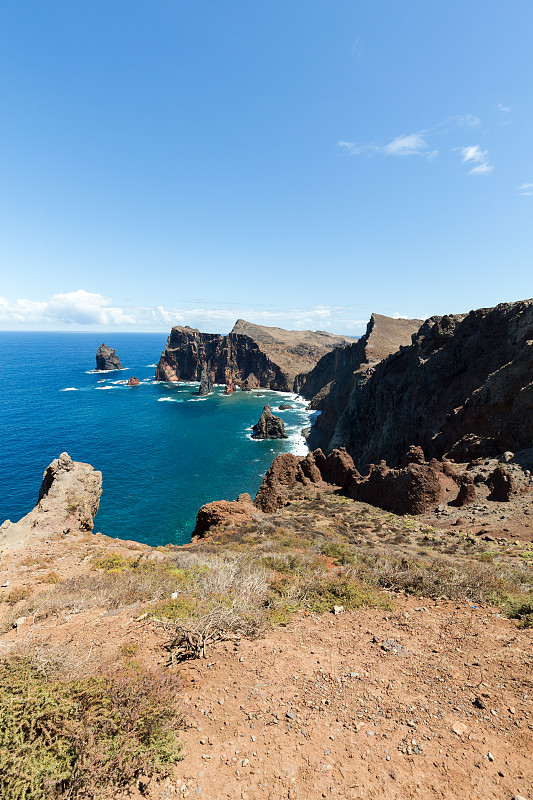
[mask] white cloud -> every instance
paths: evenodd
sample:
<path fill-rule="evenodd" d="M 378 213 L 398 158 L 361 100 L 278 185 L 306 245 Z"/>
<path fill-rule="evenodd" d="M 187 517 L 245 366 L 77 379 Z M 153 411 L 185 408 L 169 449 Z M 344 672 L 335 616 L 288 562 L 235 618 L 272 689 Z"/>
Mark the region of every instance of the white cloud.
<path fill-rule="evenodd" d="M 397 137 L 382 148 L 384 153 L 388 155 L 411 155 L 424 153 L 427 149 L 427 145 L 423 135 L 420 132 Z"/>
<path fill-rule="evenodd" d="M 501 112 L 503 114 L 507 114 L 513 109 L 500 103 L 497 103 L 496 106 L 497 110 Z"/>
<path fill-rule="evenodd" d="M 522 196 L 532 196 L 533 194 L 533 183 L 523 183 L 519 188 L 519 194 Z"/>
<path fill-rule="evenodd" d="M 225 332 L 231 328 L 238 317 L 264 324 L 298 329 L 324 327 L 337 331 L 353 330 L 354 324 L 359 328 L 364 327 L 366 321 L 348 319 L 350 313 L 342 306 L 316 305 L 306 309 L 296 308 L 289 309 L 241 307 L 209 308 L 198 306 L 190 308 L 167 308 L 161 305 L 153 307 L 140 306 L 120 307 L 103 295 L 79 289 L 73 292 L 56 294 L 44 301 L 21 299 L 13 301 L 0 297 L 0 328 L 9 328 L 65 330 L 101 329 L 130 330 L 167 330 L 174 325 L 185 324 L 205 330 Z"/>
<path fill-rule="evenodd" d="M 429 150 L 425 139 L 424 131 L 399 136 L 384 145 L 379 145 L 375 143 L 370 143 L 362 145 L 343 140 L 337 141 L 337 147 L 344 148 L 349 155 L 374 154 L 379 154 L 389 156 L 397 156 L 420 155 L 432 158 L 439 152 L 436 150 Z"/>
<path fill-rule="evenodd" d="M 462 157 L 462 163 L 470 166 L 469 174 L 479 175 L 492 173 L 493 167 L 488 161 L 488 152 L 481 149 L 479 145 L 475 145 L 473 146 L 469 146 L 457 148 L 460 152 Z"/>

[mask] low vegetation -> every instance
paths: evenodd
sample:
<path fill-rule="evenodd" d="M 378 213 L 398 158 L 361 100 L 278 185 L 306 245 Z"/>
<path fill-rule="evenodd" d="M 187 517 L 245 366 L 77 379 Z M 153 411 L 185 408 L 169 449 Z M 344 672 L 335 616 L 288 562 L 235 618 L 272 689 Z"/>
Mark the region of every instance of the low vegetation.
<path fill-rule="evenodd" d="M 29 657 L 17 656 L 0 664 L 0 797 L 12 800 L 63 800 L 80 797 L 97 798 L 112 787 L 121 788 L 132 784 L 140 774 L 166 776 L 171 768 L 180 758 L 181 747 L 178 736 L 181 718 L 176 705 L 177 682 L 174 675 L 126 669 L 68 681 L 43 669 Z"/>

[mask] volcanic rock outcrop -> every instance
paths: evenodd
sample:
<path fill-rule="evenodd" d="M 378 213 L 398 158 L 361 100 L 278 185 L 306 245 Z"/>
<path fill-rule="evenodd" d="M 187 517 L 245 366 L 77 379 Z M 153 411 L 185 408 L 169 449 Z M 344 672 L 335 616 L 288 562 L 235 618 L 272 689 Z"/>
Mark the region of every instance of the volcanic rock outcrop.
<path fill-rule="evenodd" d="M 390 469 L 384 461 L 377 466 L 371 465 L 367 476 L 362 476 L 357 470 L 352 459 L 345 449 L 336 449 L 326 456 L 319 448 L 304 458 L 287 453 L 276 457 L 266 475 L 254 501 L 254 505 L 262 511 L 271 513 L 297 497 L 308 496 L 310 491 L 333 486 L 343 495 L 400 514 L 421 514 L 433 509 L 443 502 L 462 506 L 477 500 L 472 476 L 465 472 L 458 472 L 450 462 L 433 460 L 426 462 L 420 447 L 410 451 L 399 469 Z"/>
<path fill-rule="evenodd" d="M 88 531 L 93 530 L 94 518 L 98 510 L 102 489 L 102 473 L 96 470 L 89 464 L 73 461 L 67 453 L 63 453 L 45 469 L 38 497 L 38 502 L 34 509 L 16 523 L 5 521 L 0 528 L 0 548 L 15 546 L 36 535 Z"/>
<path fill-rule="evenodd" d="M 204 362 L 202 365 L 201 370 L 200 385 L 198 393 L 201 396 L 205 396 L 213 392 L 213 383 L 212 374 L 211 370 L 210 365 Z"/>
<path fill-rule="evenodd" d="M 271 406 L 267 403 L 263 409 L 260 419 L 253 427 L 252 439 L 284 439 L 288 438 L 285 432 L 285 427 L 282 419 L 272 414 Z"/>
<path fill-rule="evenodd" d="M 104 343 L 102 343 L 98 349 L 96 356 L 96 366 L 97 370 L 112 370 L 121 369 L 122 367 L 121 363 L 114 349 L 111 348 Z"/>
<path fill-rule="evenodd" d="M 138 386 L 141 384 L 140 383 L 139 379 L 133 376 L 131 376 L 128 380 L 127 385 L 130 386 Z"/>
<path fill-rule="evenodd" d="M 309 372 L 326 353 L 337 347 L 353 343 L 353 338 L 333 335 L 323 331 L 287 331 L 279 328 L 256 325 L 239 319 L 229 335 L 208 334 L 189 327 L 176 326 L 172 330 L 156 370 L 156 381 L 200 380 L 203 363 L 210 363 L 214 383 L 237 384 L 243 389 L 268 388 L 281 391 L 295 391 L 299 374 Z"/>
<path fill-rule="evenodd" d="M 196 526 L 192 535 L 200 538 L 204 536 L 211 526 L 216 525 L 230 523 L 234 519 L 241 520 L 256 518 L 258 515 L 258 509 L 252 504 L 250 495 L 246 493 L 239 495 L 236 501 L 228 501 L 224 500 L 211 502 L 204 505 L 198 510 L 196 521 Z"/>
<path fill-rule="evenodd" d="M 322 446 L 326 451 L 344 445 L 360 470 L 385 459 L 392 464 L 399 464 L 409 445 L 420 445 L 430 458 L 446 455 L 457 462 L 479 457 L 491 457 L 508 450 L 513 451 L 533 446 L 533 300 L 528 300 L 475 311 L 465 315 L 434 317 L 427 320 L 413 337 L 412 344 L 391 355 L 371 369 L 360 370 L 353 375 L 340 374 L 336 391 L 345 399 L 336 403 L 334 392 L 321 401 L 322 413 L 318 423 L 323 433 Z"/>

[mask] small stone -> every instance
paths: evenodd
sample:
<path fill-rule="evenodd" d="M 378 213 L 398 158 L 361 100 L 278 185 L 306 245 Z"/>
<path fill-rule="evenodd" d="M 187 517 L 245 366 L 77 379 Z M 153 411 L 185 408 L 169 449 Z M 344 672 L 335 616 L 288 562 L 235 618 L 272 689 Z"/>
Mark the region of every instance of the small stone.
<path fill-rule="evenodd" d="M 514 715 L 515 713 L 515 707 L 509 707 L 509 709 L 508 709 L 510 714 Z"/>
<path fill-rule="evenodd" d="M 338 614 L 344 613 L 344 607 L 340 605 L 334 605 L 334 609 L 333 610 L 335 615 L 340 615 Z"/>
<path fill-rule="evenodd" d="M 176 591 L 174 592 L 172 592 L 171 597 L 172 600 L 176 600 L 178 597 L 178 592 Z"/>
<path fill-rule="evenodd" d="M 220 705 L 224 705 L 224 698 L 219 698 L 218 703 Z"/>
<path fill-rule="evenodd" d="M 462 736 L 467 732 L 468 728 L 464 723 L 457 722 L 452 725 L 451 729 L 456 735 L 461 736 Z"/>
<path fill-rule="evenodd" d="M 1 588 L 7 588 L 9 585 L 9 581 L 4 581 L 6 582 L 2 583 Z"/>
<path fill-rule="evenodd" d="M 295 715 L 290 712 L 286 712 L 286 716 L 289 720 L 293 720 L 295 719 Z"/>
<path fill-rule="evenodd" d="M 494 760 L 494 757 L 492 753 L 489 751 L 487 755 L 488 760 L 491 762 L 495 761 Z"/>

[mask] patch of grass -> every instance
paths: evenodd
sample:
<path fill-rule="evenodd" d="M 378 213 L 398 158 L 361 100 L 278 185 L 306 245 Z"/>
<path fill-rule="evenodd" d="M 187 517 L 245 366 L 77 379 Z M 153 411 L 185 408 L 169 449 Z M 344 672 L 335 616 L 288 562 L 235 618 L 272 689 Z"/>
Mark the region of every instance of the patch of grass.
<path fill-rule="evenodd" d="M 344 578 L 336 579 L 329 579 L 318 580 L 307 589 L 307 600 L 306 605 L 313 611 L 319 613 L 332 610 L 335 605 L 342 606 L 346 610 L 352 610 L 367 607 L 375 608 L 392 609 L 394 604 L 389 597 L 371 587 L 364 585 L 357 581 Z"/>
<path fill-rule="evenodd" d="M 354 561 L 354 553 L 346 545 L 340 542 L 331 542 L 326 544 L 321 548 L 320 553 L 325 556 L 333 559 L 337 565 L 343 565 L 351 563 Z"/>
<path fill-rule="evenodd" d="M 30 596 L 31 592 L 28 588 L 20 586 L 13 589 L 9 592 L 5 598 L 5 600 L 10 606 L 14 606 L 19 602 L 26 599 Z"/>
<path fill-rule="evenodd" d="M 56 584 L 60 583 L 61 579 L 59 575 L 54 571 L 50 571 L 50 572 L 40 577 L 42 583 L 52 584 Z"/>
<path fill-rule="evenodd" d="M 177 732 L 181 724 L 181 717 L 176 706 L 177 681 L 173 675 L 125 670 L 74 680 L 44 675 L 28 657 L 16 657 L 0 665 L 0 797 L 12 800 L 59 800 L 82 797 L 98 798 L 111 790 L 130 786 L 140 774 L 166 776 L 181 757 Z"/>
<path fill-rule="evenodd" d="M 518 620 L 518 628 L 533 628 L 533 597 L 521 598 L 514 598 L 510 600 L 507 605 L 507 614 L 509 618 Z"/>

